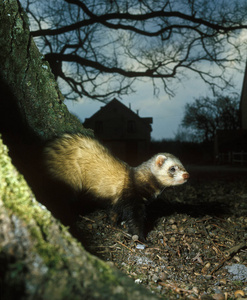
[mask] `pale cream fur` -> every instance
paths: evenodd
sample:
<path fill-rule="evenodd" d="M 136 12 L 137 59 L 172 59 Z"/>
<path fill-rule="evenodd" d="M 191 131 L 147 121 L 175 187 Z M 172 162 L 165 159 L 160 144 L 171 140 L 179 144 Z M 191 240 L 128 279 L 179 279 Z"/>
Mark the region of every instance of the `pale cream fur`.
<path fill-rule="evenodd" d="M 75 191 L 79 191 L 83 190 L 90 191 L 95 195 L 101 195 L 102 198 L 108 198 L 115 202 L 121 194 L 123 187 L 128 177 L 128 166 L 123 162 L 116 159 L 109 153 L 107 149 L 96 140 L 79 134 L 73 135 L 66 134 L 61 138 L 55 140 L 45 150 L 45 160 L 49 171 L 53 177 L 65 182 L 72 187 Z"/>

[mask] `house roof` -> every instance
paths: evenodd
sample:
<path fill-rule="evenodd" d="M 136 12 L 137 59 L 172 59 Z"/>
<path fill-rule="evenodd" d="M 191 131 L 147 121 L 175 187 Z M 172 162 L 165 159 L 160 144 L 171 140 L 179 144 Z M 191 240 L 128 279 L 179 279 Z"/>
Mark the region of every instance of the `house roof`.
<path fill-rule="evenodd" d="M 84 124 L 88 122 L 86 121 L 93 121 L 94 119 L 98 119 L 110 110 L 114 111 L 120 111 L 130 118 L 134 120 L 139 120 L 137 121 L 142 122 L 146 125 L 150 126 L 150 123 L 151 125 L 153 121 L 152 117 L 143 117 L 145 118 L 140 117 L 137 113 L 133 112 L 130 108 L 126 107 L 125 105 L 115 98 L 112 100 L 104 106 L 99 109 L 101 110 L 99 110 L 89 118 L 86 118 Z"/>

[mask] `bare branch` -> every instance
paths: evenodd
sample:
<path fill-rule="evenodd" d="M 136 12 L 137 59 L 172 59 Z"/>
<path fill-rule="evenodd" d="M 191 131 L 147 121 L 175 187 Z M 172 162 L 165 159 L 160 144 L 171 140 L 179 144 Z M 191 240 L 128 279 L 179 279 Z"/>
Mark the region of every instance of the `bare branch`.
<path fill-rule="evenodd" d="M 173 82 L 181 80 L 186 74 L 193 72 L 215 89 L 232 86 L 226 71 L 234 65 L 235 69 L 244 60 L 247 49 L 247 40 L 243 33 L 247 28 L 247 18 L 245 13 L 247 6 L 244 0 L 233 0 L 229 4 L 222 0 L 216 1 L 167 0 L 163 1 L 139 0 L 103 1 L 60 0 L 57 6 L 52 7 L 49 1 L 38 10 L 30 0 L 22 0 L 28 3 L 26 7 L 33 21 L 36 25 L 32 33 L 40 48 L 49 62 L 56 77 L 61 79 L 68 84 L 69 91 L 64 92 L 74 98 L 84 96 L 103 99 L 104 93 L 109 100 L 110 95 L 115 95 L 132 92 L 133 88 L 129 85 L 137 78 L 150 78 L 153 84 L 154 93 L 158 94 L 160 83 L 162 84 L 165 92 L 171 96 L 175 95 L 172 86 Z"/>

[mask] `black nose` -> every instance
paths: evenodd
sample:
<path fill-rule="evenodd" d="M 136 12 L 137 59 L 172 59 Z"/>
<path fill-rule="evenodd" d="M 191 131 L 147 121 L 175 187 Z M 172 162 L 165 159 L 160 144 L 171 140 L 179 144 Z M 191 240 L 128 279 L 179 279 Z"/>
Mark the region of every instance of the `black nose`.
<path fill-rule="evenodd" d="M 184 173 L 183 176 L 184 179 L 189 179 L 190 175 L 189 177 L 189 173 Z"/>

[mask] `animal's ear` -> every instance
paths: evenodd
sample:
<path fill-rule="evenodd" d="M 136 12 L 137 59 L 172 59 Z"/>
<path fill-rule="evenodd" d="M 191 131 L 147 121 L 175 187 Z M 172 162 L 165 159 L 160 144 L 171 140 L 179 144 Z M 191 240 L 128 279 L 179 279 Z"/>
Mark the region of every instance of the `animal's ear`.
<path fill-rule="evenodd" d="M 158 166 L 160 168 L 161 168 L 167 158 L 165 155 L 158 155 L 156 158 L 156 162 L 155 160 L 156 166 Z"/>

